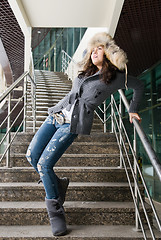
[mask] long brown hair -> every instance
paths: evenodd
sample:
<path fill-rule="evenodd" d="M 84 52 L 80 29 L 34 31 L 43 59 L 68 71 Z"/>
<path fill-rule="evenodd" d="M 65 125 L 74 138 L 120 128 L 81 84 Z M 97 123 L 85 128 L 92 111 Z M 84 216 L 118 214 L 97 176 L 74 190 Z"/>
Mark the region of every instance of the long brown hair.
<path fill-rule="evenodd" d="M 104 83 L 109 84 L 114 77 L 115 77 L 116 73 L 117 67 L 112 64 L 106 57 L 104 54 L 104 57 L 101 71 L 101 75 L 102 75 L 101 79 Z M 98 69 L 92 62 L 91 58 L 89 58 L 87 62 L 84 66 L 83 70 L 81 71 L 80 72 L 78 76 L 79 78 L 86 77 L 90 76 L 94 74 L 98 71 Z"/>

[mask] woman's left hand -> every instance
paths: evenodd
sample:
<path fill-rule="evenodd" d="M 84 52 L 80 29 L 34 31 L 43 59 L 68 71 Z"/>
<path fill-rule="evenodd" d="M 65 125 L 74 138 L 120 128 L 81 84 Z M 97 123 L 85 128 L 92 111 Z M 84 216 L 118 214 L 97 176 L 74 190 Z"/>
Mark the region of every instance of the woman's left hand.
<path fill-rule="evenodd" d="M 132 123 L 132 119 L 135 118 L 140 122 L 141 122 L 141 120 L 140 116 L 136 113 L 129 113 L 129 119 L 130 123 Z"/>

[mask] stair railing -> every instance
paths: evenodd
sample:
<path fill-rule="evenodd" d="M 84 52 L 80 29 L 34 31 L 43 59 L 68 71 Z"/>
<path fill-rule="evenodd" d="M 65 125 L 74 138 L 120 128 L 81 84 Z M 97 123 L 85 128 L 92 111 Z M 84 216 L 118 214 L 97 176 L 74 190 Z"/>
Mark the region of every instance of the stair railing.
<path fill-rule="evenodd" d="M 161 183 L 161 166 L 158 158 L 141 126 L 137 119 L 133 119 L 134 136 L 133 145 L 132 145 L 126 129 L 124 125 L 121 113 L 122 105 L 123 103 L 126 108 L 128 112 L 129 108 L 129 104 L 122 90 L 120 88 L 119 92 L 120 96 L 120 103 L 118 108 L 115 100 L 114 95 L 111 95 L 111 101 L 107 107 L 106 105 L 106 101 L 104 101 L 103 106 L 104 107 L 100 106 L 96 109 L 95 113 L 104 125 L 104 132 L 106 132 L 107 122 L 109 119 L 111 122 L 111 131 L 115 133 L 120 152 L 120 168 L 124 168 L 126 173 L 134 204 L 135 208 L 135 220 L 136 230 L 139 231 L 141 230 L 143 234 L 145 240 L 149 239 L 149 235 L 147 238 L 147 229 L 145 229 L 145 221 L 148 228 L 151 236 L 153 240 L 156 240 L 152 224 L 152 220 L 149 215 L 149 211 L 153 210 L 152 211 L 156 220 L 160 232 L 161 230 L 161 224 L 151 197 L 150 195 L 141 170 L 137 160 L 136 141 L 136 131 L 138 135 L 148 156 L 151 163 L 155 170 L 158 177 Z M 62 58 L 62 62 L 65 62 L 64 68 L 62 70 L 63 72 L 68 73 L 67 69 L 69 68 L 68 61 L 64 59 L 66 55 L 63 50 Z M 150 209 L 148 204 L 145 201 L 143 191 L 145 191 L 150 204 Z M 74 65 L 74 60 L 70 57 L 69 63 L 72 61 Z M 139 183 L 138 178 L 139 176 L 142 184 Z M 134 161 L 132 165 L 131 157 Z M 144 221 L 142 214 L 145 216 Z"/>
<path fill-rule="evenodd" d="M 21 129 L 23 126 L 23 131 L 26 132 L 26 120 L 27 118 L 31 118 L 33 122 L 33 132 L 35 132 L 36 120 L 36 94 L 35 90 L 36 86 L 35 79 L 31 77 L 31 76 L 30 72 L 25 72 L 6 90 L 0 98 L 0 103 L 5 100 L 8 101 L 8 114 L 5 118 L 0 124 L 0 129 L 5 128 L 3 127 L 7 125 L 6 132 L 0 142 L 0 146 L 2 146 L 2 144 L 6 145 L 6 147 L 3 153 L 1 154 L 0 159 L 0 164 L 5 156 L 6 156 L 6 167 L 12 167 L 12 165 L 10 159 L 10 148 L 14 140 L 18 133 Z M 19 98 L 14 106 L 11 105 L 13 105 L 13 101 L 12 96 L 13 92 L 18 86 L 22 86 L 23 83 L 23 95 Z M 17 114 L 17 115 L 13 120 L 13 122 L 11 122 L 11 117 L 14 112 L 18 106 L 19 105 L 20 110 Z M 19 121 L 18 127 L 16 131 L 11 137 L 12 128 L 16 125 L 17 121 Z M 26 112 L 27 110 L 27 106 L 31 108 L 32 110 L 32 116 L 27 116 Z M 29 97 L 30 95 L 31 97 L 31 103 L 30 105 L 27 101 L 27 93 Z M 31 87 L 32 88 L 28 89 L 28 84 L 31 83 Z M 22 104 L 23 102 L 23 106 L 21 108 L 20 104 Z"/>
<path fill-rule="evenodd" d="M 131 143 L 126 129 L 124 125 L 120 110 L 122 101 L 128 111 L 129 107 L 128 102 L 122 90 L 119 90 L 120 98 L 120 102 L 119 109 L 113 95 L 111 95 L 111 105 L 113 116 L 111 115 L 112 120 L 113 124 L 113 130 L 115 134 L 120 151 L 120 167 L 124 167 L 132 195 L 135 207 L 136 217 L 136 229 L 138 230 L 141 228 L 144 238 L 144 239 L 148 239 L 146 235 L 146 232 L 144 228 L 144 224 L 142 220 L 141 211 L 141 207 L 145 216 L 146 222 L 148 226 L 152 239 L 154 240 L 156 239 L 154 233 L 151 221 L 153 220 L 149 216 L 148 212 L 149 210 L 142 195 L 142 186 L 148 199 L 153 213 L 155 218 L 158 225 L 159 231 L 161 231 L 161 226 L 160 221 L 153 203 L 152 199 L 150 195 L 142 173 L 139 165 L 137 160 L 136 145 L 136 131 L 152 164 L 160 180 L 161 180 L 161 166 L 157 157 L 147 137 L 137 119 L 133 119 L 134 129 L 134 147 Z M 134 188 L 130 177 L 129 168 L 134 182 Z M 132 165 L 130 156 L 132 153 L 132 159 L 134 160 L 134 164 Z M 138 175 L 140 178 L 142 183 L 140 187 L 140 185 L 138 180 Z"/>
<path fill-rule="evenodd" d="M 62 51 L 62 72 L 65 74 L 67 74 L 69 80 L 73 80 L 75 77 L 75 69 L 76 63 L 73 58 L 71 58 L 63 49 Z"/>

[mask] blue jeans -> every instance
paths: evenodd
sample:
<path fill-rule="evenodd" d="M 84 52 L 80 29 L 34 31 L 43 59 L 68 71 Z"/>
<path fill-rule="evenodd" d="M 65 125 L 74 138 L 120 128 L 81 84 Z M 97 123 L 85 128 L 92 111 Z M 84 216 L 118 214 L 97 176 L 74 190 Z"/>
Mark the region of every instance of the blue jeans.
<path fill-rule="evenodd" d="M 32 140 L 28 148 L 26 155 L 28 161 L 35 169 L 39 174 L 44 186 L 46 194 L 46 198 L 51 199 L 59 197 L 59 194 L 57 181 L 57 177 L 53 169 L 54 166 L 59 159 L 65 151 L 72 143 L 77 136 L 77 134 L 70 133 L 70 124 L 68 123 L 61 125 L 56 122 L 53 124 L 53 116 L 48 116 L 35 135 Z"/>

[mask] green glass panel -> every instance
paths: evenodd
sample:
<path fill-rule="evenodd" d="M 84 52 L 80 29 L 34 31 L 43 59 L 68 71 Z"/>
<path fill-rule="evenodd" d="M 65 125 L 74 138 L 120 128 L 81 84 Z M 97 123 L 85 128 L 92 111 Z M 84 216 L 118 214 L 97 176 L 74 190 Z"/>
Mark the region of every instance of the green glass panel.
<path fill-rule="evenodd" d="M 160 115 L 161 107 L 161 63 L 158 63 L 148 71 L 142 74 L 139 78 L 144 82 L 145 86 L 144 96 L 143 97 L 140 106 L 140 111 L 139 113 L 142 119 L 141 125 L 148 138 L 157 154 L 158 158 L 161 164 L 161 147 L 160 149 L 161 143 L 161 113 Z M 144 177 L 148 186 L 149 191 L 153 199 L 157 201 L 161 202 L 161 189 L 159 180 L 155 172 L 140 140 L 137 135 L 137 150 L 138 154 L 142 159 L 142 169 Z M 129 101 L 132 96 L 132 91 L 131 94 L 125 93 Z M 125 126 L 129 125 L 128 120 Z M 129 131 L 129 126 L 128 128 Z M 133 139 L 133 134 L 132 137 Z"/>
<path fill-rule="evenodd" d="M 86 28 L 52 28 L 38 46 L 34 49 L 33 53 L 35 69 L 41 69 L 53 71 L 61 71 L 61 52 L 62 50 L 67 51 L 68 55 L 72 57 L 80 42 L 86 30 Z"/>

